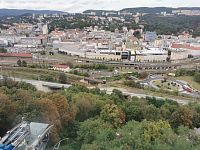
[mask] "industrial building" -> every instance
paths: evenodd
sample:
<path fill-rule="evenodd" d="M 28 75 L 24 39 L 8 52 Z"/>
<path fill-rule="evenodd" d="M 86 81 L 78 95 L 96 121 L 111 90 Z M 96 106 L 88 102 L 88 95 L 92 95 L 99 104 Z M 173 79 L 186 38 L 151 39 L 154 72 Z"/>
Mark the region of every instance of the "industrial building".
<path fill-rule="evenodd" d="M 132 56 L 131 60 L 133 60 L 137 62 L 166 62 L 168 57 L 168 51 L 161 48 L 149 47 L 151 48 L 145 47 L 144 49 L 140 50 L 136 50 L 134 54 L 132 54 Z"/>
<path fill-rule="evenodd" d="M 33 122 L 29 123 L 24 121 L 22 122 L 9 131 L 8 130 L 7 134 L 0 139 L 0 149 L 3 150 L 45 150 L 45 146 L 46 147 L 49 140 L 49 135 L 53 126 L 53 125 L 46 124 L 42 123 L 37 123 Z"/>

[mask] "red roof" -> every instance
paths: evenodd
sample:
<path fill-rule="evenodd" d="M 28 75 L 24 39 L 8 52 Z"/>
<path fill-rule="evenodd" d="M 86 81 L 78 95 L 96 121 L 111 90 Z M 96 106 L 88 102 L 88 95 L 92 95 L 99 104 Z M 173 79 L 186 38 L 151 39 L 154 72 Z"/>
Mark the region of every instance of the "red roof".
<path fill-rule="evenodd" d="M 0 53 L 0 57 L 15 57 L 28 58 L 32 58 L 32 54 L 30 53 Z"/>
<path fill-rule="evenodd" d="M 70 68 L 68 67 L 70 66 L 57 64 L 52 66 L 55 68 L 60 68 L 65 69 Z"/>
<path fill-rule="evenodd" d="M 200 50 L 200 47 L 191 46 L 190 44 L 181 44 L 173 43 L 171 47 L 174 48 L 179 49 L 180 48 L 185 49 L 196 50 Z"/>

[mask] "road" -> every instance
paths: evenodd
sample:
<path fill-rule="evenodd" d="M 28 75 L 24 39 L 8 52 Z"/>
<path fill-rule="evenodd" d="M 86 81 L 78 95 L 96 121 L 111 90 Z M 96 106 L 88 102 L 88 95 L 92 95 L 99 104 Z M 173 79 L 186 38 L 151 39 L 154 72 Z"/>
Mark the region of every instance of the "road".
<path fill-rule="evenodd" d="M 121 88 L 109 87 L 106 88 L 100 87 L 101 92 L 102 91 L 106 91 L 107 94 L 111 94 L 114 89 L 116 89 L 120 91 L 125 95 L 133 97 L 143 98 L 150 97 L 155 97 L 157 99 L 167 99 L 167 97 L 162 97 L 150 95 L 145 94 L 141 94 L 129 92 L 125 89 Z M 183 105 L 187 105 L 190 101 L 191 102 L 190 100 L 182 99 L 178 99 L 170 98 L 170 100 L 176 101 L 178 103 Z"/>
<path fill-rule="evenodd" d="M 21 81 L 31 84 L 35 86 L 37 90 L 46 92 L 50 92 L 51 90 L 50 91 L 49 87 L 55 87 L 60 88 L 65 87 L 63 88 L 68 88 L 73 85 L 67 84 L 63 84 L 51 82 L 40 81 L 36 80 L 32 80 L 16 78 L 10 77 L 12 79 L 16 81 Z M 158 99 L 167 99 L 167 97 L 162 97 L 150 95 L 145 94 L 141 94 L 130 92 L 129 92 L 125 89 L 121 88 L 109 87 L 99 87 L 101 91 L 106 91 L 107 94 L 111 94 L 114 89 L 120 90 L 123 94 L 128 96 L 142 98 L 150 97 L 154 97 Z M 169 98 L 174 101 L 175 101 L 180 104 L 185 105 L 189 103 L 191 101 L 184 99 L 173 99 Z M 1 75 L 0 77 L 2 77 Z"/>
<path fill-rule="evenodd" d="M 182 86 L 189 85 L 188 83 L 183 81 L 172 79 L 169 80 L 172 82 L 174 82 L 180 85 L 179 91 L 180 93 L 189 95 L 195 98 L 196 98 L 200 97 L 200 92 L 192 88 L 193 90 L 193 92 L 188 92 L 182 88 L 184 87 Z M 140 81 L 141 84 L 148 85 L 150 87 L 152 87 L 156 89 L 159 89 L 157 86 L 153 84 L 153 81 L 158 80 L 163 80 L 164 78 L 163 76 L 155 75 L 151 75 L 153 76 L 149 76 L 148 79 L 146 79 L 142 81 Z"/>

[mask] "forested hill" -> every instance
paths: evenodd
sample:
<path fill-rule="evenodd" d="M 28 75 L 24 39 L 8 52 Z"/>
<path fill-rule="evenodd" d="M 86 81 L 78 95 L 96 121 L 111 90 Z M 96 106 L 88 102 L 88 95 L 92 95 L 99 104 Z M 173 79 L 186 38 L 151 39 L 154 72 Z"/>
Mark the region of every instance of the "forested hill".
<path fill-rule="evenodd" d="M 20 9 L 0 9 L 0 17 L 5 16 L 17 16 L 25 14 L 49 14 L 62 13 L 61 11 L 47 10 L 34 10 Z"/>
<path fill-rule="evenodd" d="M 140 13 L 148 13 L 153 14 L 162 12 L 166 12 L 170 13 L 174 10 L 181 10 L 179 9 L 184 10 L 200 10 L 200 7 L 183 7 L 177 8 L 161 7 L 139 7 L 137 8 L 126 8 L 121 10 L 121 12 L 135 13 L 139 12 Z"/>
<path fill-rule="evenodd" d="M 174 10 L 180 10 L 178 9 L 187 10 L 200 10 L 200 7 L 183 7 L 177 8 L 161 7 L 138 7 L 136 8 L 125 8 L 121 10 L 119 10 L 120 12 L 133 13 L 138 13 L 136 12 L 143 13 L 148 13 L 153 14 L 163 12 L 167 11 L 166 12 L 170 13 Z M 102 14 L 102 12 L 116 12 L 118 11 L 106 10 L 87 10 L 82 13 L 85 13 L 96 12 L 97 16 L 99 14 Z"/>
<path fill-rule="evenodd" d="M 170 35 L 172 34 L 176 35 L 180 34 L 184 31 L 187 31 L 191 33 L 195 37 L 200 35 L 200 16 L 186 16 L 182 15 L 178 16 L 169 16 L 165 17 L 158 15 L 149 14 L 142 17 L 141 18 L 141 19 L 145 26 L 145 29 L 148 31 L 155 31 L 159 34 L 166 34 Z"/>

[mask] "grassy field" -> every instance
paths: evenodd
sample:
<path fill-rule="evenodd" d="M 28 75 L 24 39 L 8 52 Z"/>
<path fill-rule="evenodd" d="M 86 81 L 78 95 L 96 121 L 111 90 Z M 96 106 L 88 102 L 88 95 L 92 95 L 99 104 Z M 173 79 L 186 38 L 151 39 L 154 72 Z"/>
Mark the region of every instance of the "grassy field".
<path fill-rule="evenodd" d="M 168 92 L 167 93 L 165 92 L 161 92 L 153 91 L 149 89 L 141 89 L 125 86 L 127 85 L 124 85 L 122 81 L 113 81 L 115 82 L 108 83 L 107 86 L 110 87 L 120 88 L 125 89 L 129 92 L 137 93 L 140 94 L 144 94 L 149 95 L 162 97 L 168 99 L 177 99 L 192 100 L 190 101 L 194 100 L 193 98 L 185 96 L 177 95 L 172 94 Z"/>
<path fill-rule="evenodd" d="M 199 91 L 200 91 L 200 84 L 194 81 L 193 77 L 189 76 L 180 76 L 182 77 L 177 77 L 174 79 L 186 81 L 188 83 L 195 89 Z"/>
<path fill-rule="evenodd" d="M 4 68 L 2 72 L 2 75 L 14 77 L 19 78 L 29 79 L 38 80 L 38 79 L 43 80 L 42 78 L 49 76 L 52 76 L 53 78 L 57 78 L 61 72 L 45 69 L 31 68 L 15 67 L 6 67 L 8 68 Z M 76 82 L 80 80 L 81 78 L 78 76 L 71 74 L 66 73 L 68 80 L 68 81 L 72 82 Z"/>
<path fill-rule="evenodd" d="M 68 63 L 72 63 L 74 65 L 81 64 L 75 61 L 77 60 L 73 60 L 76 58 L 74 57 L 62 54 L 55 54 L 53 55 L 45 55 L 50 59 L 54 59 L 60 61 L 58 62 Z"/>
<path fill-rule="evenodd" d="M 171 83 L 171 81 L 169 81 L 162 83 L 162 81 L 161 80 L 157 80 L 153 82 L 153 84 L 160 88 L 164 90 L 168 90 L 177 91 L 179 87 L 178 86 L 177 84 L 173 86 Z"/>
<path fill-rule="evenodd" d="M 61 54 L 56 54 L 52 55 L 48 55 L 47 54 L 48 58 L 53 59 L 62 59 L 68 61 L 69 61 L 69 62 L 74 60 L 73 57 Z"/>

